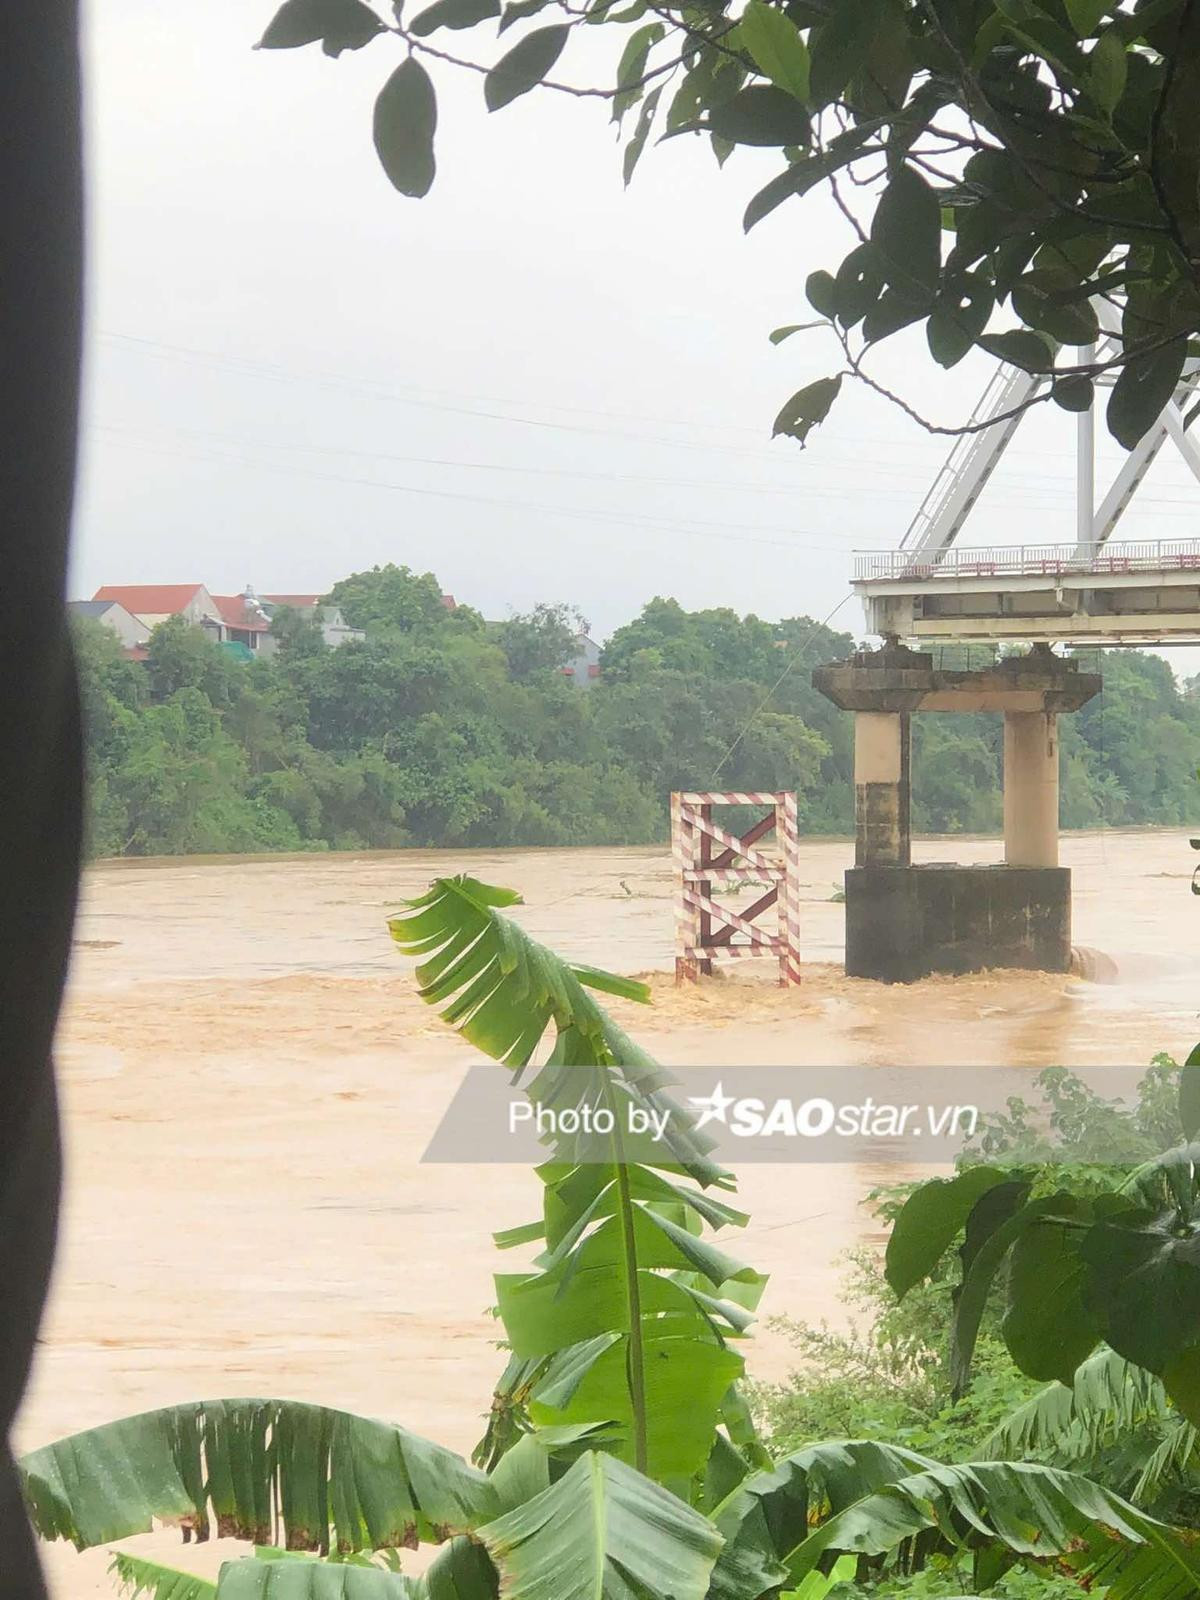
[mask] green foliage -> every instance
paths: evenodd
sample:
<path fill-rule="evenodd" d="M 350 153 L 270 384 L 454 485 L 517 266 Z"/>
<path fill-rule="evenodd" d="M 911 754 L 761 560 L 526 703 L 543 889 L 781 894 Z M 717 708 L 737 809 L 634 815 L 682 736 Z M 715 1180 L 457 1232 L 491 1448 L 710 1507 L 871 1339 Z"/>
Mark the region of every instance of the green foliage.
<path fill-rule="evenodd" d="M 275 655 L 243 665 L 177 618 L 156 628 L 146 665 L 126 660 L 110 630 L 85 620 L 75 630 L 87 731 L 91 851 L 99 855 L 421 846 L 640 844 L 665 840 L 670 790 L 709 787 L 716 771 L 730 787 L 797 789 L 802 828 L 815 835 L 853 831 L 852 720 L 811 688 L 811 667 L 849 653 L 851 638 L 801 617 L 774 623 L 721 608 L 687 612 L 675 600 L 656 598 L 609 639 L 599 677 L 582 693 L 558 672 L 584 620 L 568 605 L 543 605 L 488 628 L 470 608 L 445 609 L 437 579 L 391 566 L 353 575 L 335 586 L 330 598 L 367 641 L 329 649 L 316 622 L 282 607 L 272 621 Z M 1195 812 L 1195 770 L 1200 764 L 1200 699 L 1179 690 L 1166 664 L 1156 657 L 1116 650 L 1105 658 L 1105 692 L 1062 726 L 1063 812 L 1067 826 L 1181 823 Z M 1000 824 L 1002 729 L 995 716 L 918 718 L 914 731 L 914 823 L 932 832 L 994 832 Z"/>
<path fill-rule="evenodd" d="M 1133 1111 L 1104 1102 L 1066 1074 L 1042 1077 L 1052 1105 L 1049 1126 L 1035 1127 L 1030 1149 L 1028 1107 L 1016 1100 L 982 1135 L 994 1164 L 967 1167 L 953 1180 L 920 1185 L 896 1214 L 888 1249 L 888 1279 L 900 1297 L 916 1282 L 939 1271 L 950 1244 L 962 1236 L 951 1333 L 950 1374 L 956 1393 L 966 1388 L 982 1317 L 1002 1277 L 1005 1307 L 999 1330 L 1016 1365 L 1029 1376 L 1077 1386 L 1081 1367 L 1098 1345 L 1161 1380 L 1162 1388 L 1189 1424 L 1200 1423 L 1200 1277 L 1194 1264 L 1200 1247 L 1200 1147 L 1186 1139 L 1129 1166 L 1150 1142 L 1180 1139 L 1182 1118 L 1192 1119 L 1192 1071 L 1160 1056 L 1143 1084 Z M 1178 1100 L 1172 1115 L 1163 1101 L 1168 1082 Z M 1006 1169 L 994 1163 L 1007 1152 L 1015 1162 Z M 1182 1452 L 1190 1459 L 1194 1439 Z"/>
<path fill-rule="evenodd" d="M 652 1594 L 666 1600 L 700 1600 L 707 1592 L 710 1574 L 722 1541 L 712 1522 L 609 1455 L 590 1452 L 580 1458 L 560 1480 L 483 1530 L 481 1538 L 514 1595 L 554 1596 L 554 1600 L 595 1600 L 601 1596 Z"/>
<path fill-rule="evenodd" d="M 390 564 L 354 574 L 336 583 L 327 597 L 329 603 L 338 606 L 348 626 L 377 634 L 381 631 L 428 633 L 437 631 L 447 617 L 440 584 L 432 573 L 414 574 L 410 569 Z"/>
<path fill-rule="evenodd" d="M 550 605 L 538 604 L 529 614 L 516 614 L 496 627 L 494 637 L 504 654 L 511 677 L 518 682 L 536 681 L 561 668 L 577 654 L 576 636 L 587 631 L 587 622 L 576 609 L 563 605 Z"/>
<path fill-rule="evenodd" d="M 618 48 L 611 89 L 567 84 L 576 91 L 609 94 L 617 123 L 636 106 L 640 116 L 623 158 L 626 182 L 652 135 L 708 137 L 720 164 L 739 143 L 779 148 L 784 166 L 747 205 L 746 227 L 810 190 L 833 188 L 849 224 L 845 256 L 808 278 L 809 300 L 841 346 L 839 369 L 800 390 L 779 413 L 774 430 L 803 441 L 833 405 L 842 376 L 861 376 L 872 346 L 910 324 L 925 324 L 930 354 L 947 368 L 978 347 L 1044 378 L 1040 395 L 1075 410 L 1087 403 L 1103 367 L 1085 352 L 1100 331 L 1095 306 L 1101 297 L 1120 313 L 1116 347 L 1106 364 L 1119 369 L 1106 407 L 1109 430 L 1128 449 L 1138 441 L 1177 386 L 1192 337 L 1200 330 L 1200 158 L 1195 109 L 1200 100 L 1200 21 L 1190 0 L 1148 0 L 1118 7 L 1092 0 L 998 0 L 932 5 L 925 0 L 754 0 L 740 12 L 731 0 L 679 8 L 621 6 L 599 1 L 525 33 L 499 58 L 483 38 L 469 54 L 484 61 L 484 102 L 494 111 L 545 82 L 576 27 L 614 31 Z M 404 194 L 425 194 L 434 173 L 435 88 L 416 59 L 438 26 L 470 31 L 497 16 L 500 0 L 440 0 L 406 25 L 400 12 L 386 27 L 414 52 L 384 88 L 379 105 L 396 103 L 383 139 L 376 110 L 376 143 L 388 177 Z M 321 41 L 330 53 L 364 44 L 386 29 L 358 0 L 286 0 L 262 42 L 277 47 Z M 521 0 L 505 9 L 501 30 L 544 11 L 549 0 Z"/>

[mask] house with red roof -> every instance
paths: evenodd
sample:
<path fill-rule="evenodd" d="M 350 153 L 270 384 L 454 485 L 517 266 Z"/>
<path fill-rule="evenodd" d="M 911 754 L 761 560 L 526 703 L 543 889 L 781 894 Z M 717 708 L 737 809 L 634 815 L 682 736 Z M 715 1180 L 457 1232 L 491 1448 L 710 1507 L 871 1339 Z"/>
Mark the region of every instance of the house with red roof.
<path fill-rule="evenodd" d="M 211 595 L 202 583 L 159 585 L 102 585 L 92 598 L 97 601 L 115 601 L 136 617 L 150 630 L 173 615 L 182 615 L 187 621 L 199 624 L 206 619 L 218 625 L 223 621 Z"/>
<path fill-rule="evenodd" d="M 129 654 L 137 650 L 144 659 L 144 644 L 153 628 L 173 616 L 182 616 L 186 621 L 203 629 L 213 641 L 227 647 L 240 656 L 272 653 L 277 643 L 271 632 L 271 617 L 280 606 L 287 606 L 319 622 L 325 642 L 332 647 L 366 638 L 363 631 L 349 627 L 337 606 L 326 603 L 320 594 L 285 594 L 257 595 L 251 585 L 237 595 L 214 595 L 202 584 L 146 585 L 110 585 L 101 585 L 91 601 L 72 603 L 81 613 L 101 617 L 120 634 Z M 126 626 L 118 627 L 114 619 L 123 618 Z"/>
<path fill-rule="evenodd" d="M 216 637 L 217 642 L 241 645 L 248 650 L 269 652 L 274 646 L 274 640 L 270 638 L 271 616 L 249 587 L 243 594 L 231 596 L 216 595 L 211 597 L 219 615 L 217 624 L 204 619 L 200 625 Z"/>

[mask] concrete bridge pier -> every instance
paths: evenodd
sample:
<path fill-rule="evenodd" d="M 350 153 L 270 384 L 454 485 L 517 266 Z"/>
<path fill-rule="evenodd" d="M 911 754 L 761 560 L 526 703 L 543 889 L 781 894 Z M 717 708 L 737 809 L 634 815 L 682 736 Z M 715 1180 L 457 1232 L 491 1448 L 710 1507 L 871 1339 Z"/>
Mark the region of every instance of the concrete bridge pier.
<path fill-rule="evenodd" d="M 1099 693 L 1101 679 L 1043 648 L 978 671 L 935 671 L 931 656 L 893 644 L 815 670 L 814 686 L 855 718 L 855 866 L 846 872 L 846 974 L 902 983 L 936 972 L 958 973 L 990 967 L 1069 971 L 1071 938 L 1070 872 L 1058 865 L 1059 756 L 1057 719 Z M 911 715 L 917 711 L 998 712 L 1004 715 L 1004 795 L 1005 859 L 1003 865 L 911 864 Z"/>
<path fill-rule="evenodd" d="M 909 713 L 860 711 L 855 713 L 854 773 L 855 777 L 856 865 L 909 866 L 911 859 L 911 786 L 910 769 L 911 727 Z"/>
<path fill-rule="evenodd" d="M 1056 712 L 1050 711 L 1008 711 L 1004 712 L 1004 820 L 1005 864 L 1012 867 L 1057 868 L 1059 864 L 1059 748 Z"/>

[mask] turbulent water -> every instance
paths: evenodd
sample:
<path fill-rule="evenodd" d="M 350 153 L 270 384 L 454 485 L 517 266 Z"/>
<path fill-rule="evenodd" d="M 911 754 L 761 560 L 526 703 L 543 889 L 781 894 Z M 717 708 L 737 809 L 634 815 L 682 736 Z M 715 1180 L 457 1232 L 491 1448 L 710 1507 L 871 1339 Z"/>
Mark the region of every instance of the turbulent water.
<path fill-rule="evenodd" d="M 1106 982 L 1002 972 L 889 988 L 841 976 L 842 907 L 832 898 L 852 849 L 842 841 L 803 846 L 805 985 L 779 991 L 764 969 L 678 992 L 671 982 L 671 864 L 662 850 L 440 852 L 104 863 L 88 873 L 59 1057 L 69 1167 L 62 1243 L 49 1316 L 18 1438 L 20 1448 L 145 1407 L 218 1394 L 279 1394 L 360 1409 L 468 1449 L 500 1366 L 490 1305 L 491 1229 L 524 1221 L 536 1210 L 540 1185 L 522 1168 L 421 1167 L 418 1158 L 460 1077 L 466 1053 L 421 1004 L 384 928 L 387 914 L 439 873 L 461 870 L 522 890 L 524 925 L 566 956 L 653 978 L 654 1007 L 622 1007 L 622 1020 L 668 1063 L 1015 1065 L 1145 1063 L 1157 1049 L 1186 1052 L 1200 1033 L 1195 982 L 1200 905 L 1187 891 L 1194 858 L 1185 830 L 1065 836 L 1062 861 L 1074 869 L 1076 943 L 1095 952 L 1082 969 Z M 851 1244 L 875 1237 L 860 1204 L 879 1168 L 746 1168 L 741 1194 L 754 1223 L 728 1247 L 773 1275 L 764 1313 L 839 1318 L 839 1258 Z M 58 1596 L 105 1595 L 104 1557 L 57 1550 L 49 1558 Z M 209 1572 L 226 1549 L 180 1550 L 165 1532 L 137 1544 L 162 1558 Z M 917 859 L 998 860 L 995 841 L 921 844 Z M 787 1372 L 787 1342 L 768 1331 L 751 1356 L 752 1371 L 771 1378 Z"/>

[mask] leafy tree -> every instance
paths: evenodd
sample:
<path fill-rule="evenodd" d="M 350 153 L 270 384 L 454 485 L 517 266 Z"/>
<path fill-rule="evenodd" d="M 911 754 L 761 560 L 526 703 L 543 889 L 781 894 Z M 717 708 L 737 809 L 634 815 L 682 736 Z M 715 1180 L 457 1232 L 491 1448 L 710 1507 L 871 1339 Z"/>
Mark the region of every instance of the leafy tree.
<path fill-rule="evenodd" d="M 1119 1597 L 1185 1595 L 1200 1585 L 1200 1558 L 1188 1536 L 1078 1473 L 1029 1463 L 987 1460 L 946 1465 L 911 1449 L 867 1439 L 817 1443 L 772 1460 L 757 1434 L 742 1389 L 742 1344 L 764 1279 L 711 1242 L 712 1232 L 747 1221 L 725 1198 L 733 1179 L 713 1163 L 703 1138 L 666 1093 L 666 1076 L 593 999 L 593 990 L 645 1000 L 642 984 L 563 962 L 498 913 L 520 897 L 463 877 L 438 880 L 391 925 L 400 948 L 420 958 L 421 993 L 478 1049 L 518 1073 L 535 1103 L 590 1112 L 592 1131 L 558 1135 L 538 1173 L 543 1185 L 543 1216 L 498 1236 L 500 1247 L 542 1246 L 534 1265 L 498 1276 L 495 1286 L 509 1354 L 474 1465 L 396 1425 L 273 1398 L 198 1401 L 119 1420 L 34 1451 L 19 1463 L 27 1508 L 39 1534 L 89 1547 L 146 1530 L 157 1517 L 203 1539 L 211 1530 L 255 1544 L 254 1558 L 225 1562 L 215 1586 L 121 1553 L 114 1568 L 126 1586 L 179 1600 L 321 1600 L 486 1600 L 501 1591 L 513 1600 L 630 1600 L 758 1600 L 788 1588 L 819 1599 L 842 1578 L 902 1579 L 936 1559 L 973 1564 L 974 1588 L 992 1586 L 1018 1564 L 1034 1572 L 1046 1565 Z M 419 1579 L 398 1571 L 394 1552 L 424 1540 L 444 1547 Z M 636 1138 L 628 1111 L 668 1115 L 663 1141 Z"/>
<path fill-rule="evenodd" d="M 1003 824 L 1003 720 L 998 716 L 948 714 L 913 718 L 911 771 L 912 777 L 913 823 L 919 830 L 940 833 L 995 833 Z"/>
<path fill-rule="evenodd" d="M 438 580 L 430 573 L 415 575 L 408 567 L 389 564 L 339 580 L 326 598 L 339 607 L 348 626 L 366 631 L 393 630 L 408 633 L 438 628 L 446 623 L 448 615 Z"/>
<path fill-rule="evenodd" d="M 577 654 L 577 635 L 587 632 L 588 624 L 577 609 L 563 604 L 538 603 L 531 612 L 512 616 L 495 629 L 495 638 L 508 663 L 513 680 L 525 682 L 558 670 Z"/>
<path fill-rule="evenodd" d="M 318 655 L 328 648 L 320 619 L 315 615 L 307 616 L 297 608 L 280 604 L 271 617 L 271 636 L 276 640 L 279 653 L 286 658 Z"/>
<path fill-rule="evenodd" d="M 435 0 L 414 15 L 378 12 L 357 0 L 285 0 L 260 43 L 273 50 L 320 42 L 329 55 L 381 41 L 408 51 L 383 84 L 374 111 L 375 148 L 391 182 L 403 195 L 423 196 L 434 182 L 437 109 L 432 73 L 465 68 L 482 74 L 485 104 L 494 111 L 536 88 L 608 98 L 617 124 L 637 113 L 623 162 L 627 182 L 652 135 L 706 138 L 720 164 L 740 145 L 778 149 L 780 169 L 746 206 L 746 229 L 811 192 L 831 193 L 846 221 L 846 254 L 808 276 L 807 300 L 839 353 L 832 372 L 799 390 L 781 408 L 773 429 L 801 441 L 825 418 L 847 376 L 896 399 L 870 372 L 872 347 L 907 326 L 923 326 L 933 361 L 950 368 L 977 347 L 1039 378 L 1040 397 L 1077 411 L 1091 403 L 1096 378 L 1116 374 L 1106 407 L 1109 431 L 1129 449 L 1177 388 L 1200 317 L 1200 149 L 1194 129 L 1200 74 L 1200 21 L 1191 0 L 752 0 L 737 14 L 722 0 L 695 7 L 550 0 Z M 576 29 L 604 27 L 623 43 L 614 81 L 607 88 L 577 84 L 559 64 Z M 498 18 L 500 32 L 525 24 L 520 37 L 497 50 L 480 32 Z M 777 341 L 814 323 L 810 319 L 771 335 Z M 1099 357 L 1091 348 L 1102 334 L 1112 340 Z"/>
<path fill-rule="evenodd" d="M 240 682 L 239 665 L 199 628 L 178 615 L 167 618 L 153 629 L 147 648 L 147 668 L 151 695 L 162 702 L 181 689 L 195 689 L 203 692 L 214 706 L 225 707 L 235 698 Z"/>

